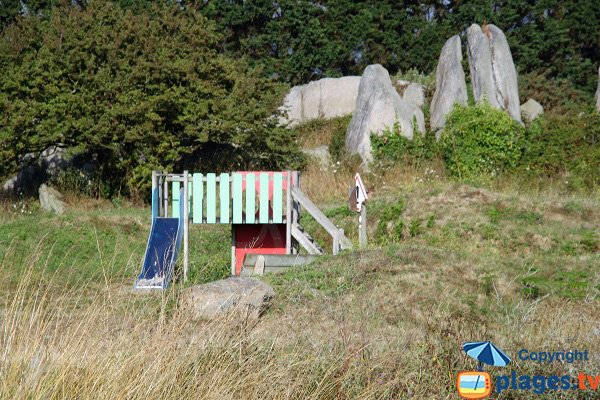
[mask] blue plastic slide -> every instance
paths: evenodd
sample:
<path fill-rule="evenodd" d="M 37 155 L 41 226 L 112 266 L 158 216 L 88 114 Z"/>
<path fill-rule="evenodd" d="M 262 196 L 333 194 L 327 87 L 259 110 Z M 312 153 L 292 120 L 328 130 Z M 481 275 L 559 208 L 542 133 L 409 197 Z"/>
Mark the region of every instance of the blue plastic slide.
<path fill-rule="evenodd" d="M 167 288 L 173 276 L 174 266 L 177 258 L 183 232 L 183 207 L 180 207 L 179 218 L 173 218 L 157 217 L 154 211 L 154 195 L 153 198 L 153 217 L 151 230 L 148 242 L 141 273 L 136 280 L 134 287 L 136 289 L 163 289 Z M 183 188 L 179 197 L 183 199 Z"/>

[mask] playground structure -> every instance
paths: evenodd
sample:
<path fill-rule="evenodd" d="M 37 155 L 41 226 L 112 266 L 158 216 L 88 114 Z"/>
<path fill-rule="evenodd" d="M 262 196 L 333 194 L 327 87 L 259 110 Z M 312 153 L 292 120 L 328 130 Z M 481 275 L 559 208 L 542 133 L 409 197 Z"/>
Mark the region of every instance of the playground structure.
<path fill-rule="evenodd" d="M 231 275 L 240 276 L 243 268 L 249 269 L 248 262 L 244 268 L 245 255 L 252 255 L 264 265 L 265 259 L 274 260 L 276 269 L 299 264 L 299 260 L 310 262 L 310 258 L 299 256 L 300 247 L 310 255 L 321 255 L 325 252 L 298 223 L 301 212 L 307 212 L 332 236 L 332 253 L 337 254 L 340 250 L 352 248 L 352 244 L 340 229 L 336 227 L 300 189 L 299 175 L 297 171 L 268 172 L 264 171 L 249 171 L 215 174 L 188 173 L 176 174 L 152 171 L 152 224 L 141 272 L 136 281 L 135 289 L 165 289 L 171 281 L 181 244 L 183 245 L 183 279 L 187 281 L 189 265 L 189 224 L 230 224 L 232 228 L 231 261 Z"/>

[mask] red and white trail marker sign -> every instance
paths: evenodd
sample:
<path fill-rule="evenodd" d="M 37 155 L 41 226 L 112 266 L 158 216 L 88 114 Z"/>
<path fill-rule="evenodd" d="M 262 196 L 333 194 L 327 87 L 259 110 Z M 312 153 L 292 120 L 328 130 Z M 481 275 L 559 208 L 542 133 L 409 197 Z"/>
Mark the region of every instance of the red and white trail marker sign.
<path fill-rule="evenodd" d="M 355 206 L 354 211 L 360 212 L 363 204 L 367 201 L 368 197 L 367 192 L 360 176 L 357 172 L 354 178 L 355 180 L 355 192 L 353 197 L 355 197 Z"/>

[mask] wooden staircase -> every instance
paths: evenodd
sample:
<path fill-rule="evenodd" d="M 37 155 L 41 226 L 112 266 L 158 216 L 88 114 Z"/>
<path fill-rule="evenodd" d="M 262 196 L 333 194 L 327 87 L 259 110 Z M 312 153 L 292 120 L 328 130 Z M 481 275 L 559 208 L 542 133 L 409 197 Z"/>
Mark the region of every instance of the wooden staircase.
<path fill-rule="evenodd" d="M 333 224 L 311 200 L 301 191 L 299 187 L 293 186 L 291 192 L 291 198 L 296 202 L 314 218 L 329 234 L 333 238 L 332 254 L 337 254 L 340 250 L 351 249 L 353 245 L 345 235 L 343 231 Z M 318 255 L 326 253 L 316 242 L 297 222 L 298 218 L 296 209 L 296 215 L 292 218 L 291 233 L 292 236 L 309 254 Z"/>
<path fill-rule="evenodd" d="M 304 231 L 304 229 L 298 223 L 292 223 L 292 236 L 309 254 L 314 255 L 321 255 L 325 253 L 325 252 L 320 246 L 312 237 L 311 235 Z"/>

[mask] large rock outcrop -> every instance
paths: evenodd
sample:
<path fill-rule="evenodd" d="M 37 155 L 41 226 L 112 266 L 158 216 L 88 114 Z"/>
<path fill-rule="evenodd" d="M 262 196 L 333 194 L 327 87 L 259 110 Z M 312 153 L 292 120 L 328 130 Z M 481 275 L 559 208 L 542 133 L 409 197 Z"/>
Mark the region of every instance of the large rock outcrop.
<path fill-rule="evenodd" d="M 392 84 L 388 71 L 382 66 L 377 64 L 367 66 L 362 76 L 359 87 L 355 110 L 346 134 L 346 148 L 350 154 L 359 154 L 365 166 L 372 161 L 371 145 L 370 138 L 371 134 L 379 134 L 386 129 L 392 129 L 395 123 L 399 124 L 402 135 L 412 140 L 413 135 L 413 121 L 415 121 L 417 130 L 421 132 L 425 131 L 424 117 L 422 112 L 417 106 L 402 99 Z"/>
<path fill-rule="evenodd" d="M 248 278 L 231 277 L 229 278 L 201 285 L 193 286 L 183 291 L 180 298 L 180 307 L 190 313 L 191 318 L 197 320 L 213 318 L 226 313 L 237 312 L 244 318 L 250 316 L 258 316 L 269 304 L 275 293 L 272 287 L 256 279 Z"/>
<path fill-rule="evenodd" d="M 288 116 L 280 119 L 280 124 L 287 124 L 291 126 L 314 119 L 323 118 L 332 118 L 351 114 L 354 110 L 361 77 L 357 76 L 348 76 L 339 78 L 326 78 L 303 85 L 293 87 L 285 97 L 282 109 Z"/>
<path fill-rule="evenodd" d="M 478 103 L 486 97 L 492 106 L 507 111 L 514 120 L 521 122 L 517 77 L 516 71 L 509 46 L 504 33 L 494 25 L 484 25 L 483 28 L 475 23 L 468 28 L 467 33 L 468 40 L 467 51 L 474 97 Z"/>
<path fill-rule="evenodd" d="M 19 192 L 33 194 L 38 189 L 40 184 L 45 181 L 54 176 L 69 165 L 71 161 L 66 158 L 66 149 L 56 146 L 51 146 L 42 151 L 37 160 L 35 154 L 31 153 L 26 154 L 22 160 L 23 166 L 20 171 L 2 183 L 0 188 L 0 192 L 11 193 L 15 194 Z"/>
<path fill-rule="evenodd" d="M 432 130 L 440 130 L 445 124 L 446 116 L 452 109 L 455 103 L 466 105 L 468 101 L 467 91 L 465 77 L 462 65 L 462 58 L 461 41 L 459 36 L 455 35 L 446 41 L 443 47 L 440 55 L 436 72 L 436 89 L 432 101 L 430 111 L 430 125 Z M 437 133 L 435 137 L 440 137 Z"/>
<path fill-rule="evenodd" d="M 598 89 L 596 89 L 596 111 L 600 112 L 600 68 L 598 68 Z"/>
<path fill-rule="evenodd" d="M 527 122 L 531 122 L 543 114 L 544 112 L 543 106 L 540 103 L 533 99 L 529 99 L 528 101 L 521 105 L 520 109 L 523 117 Z"/>

